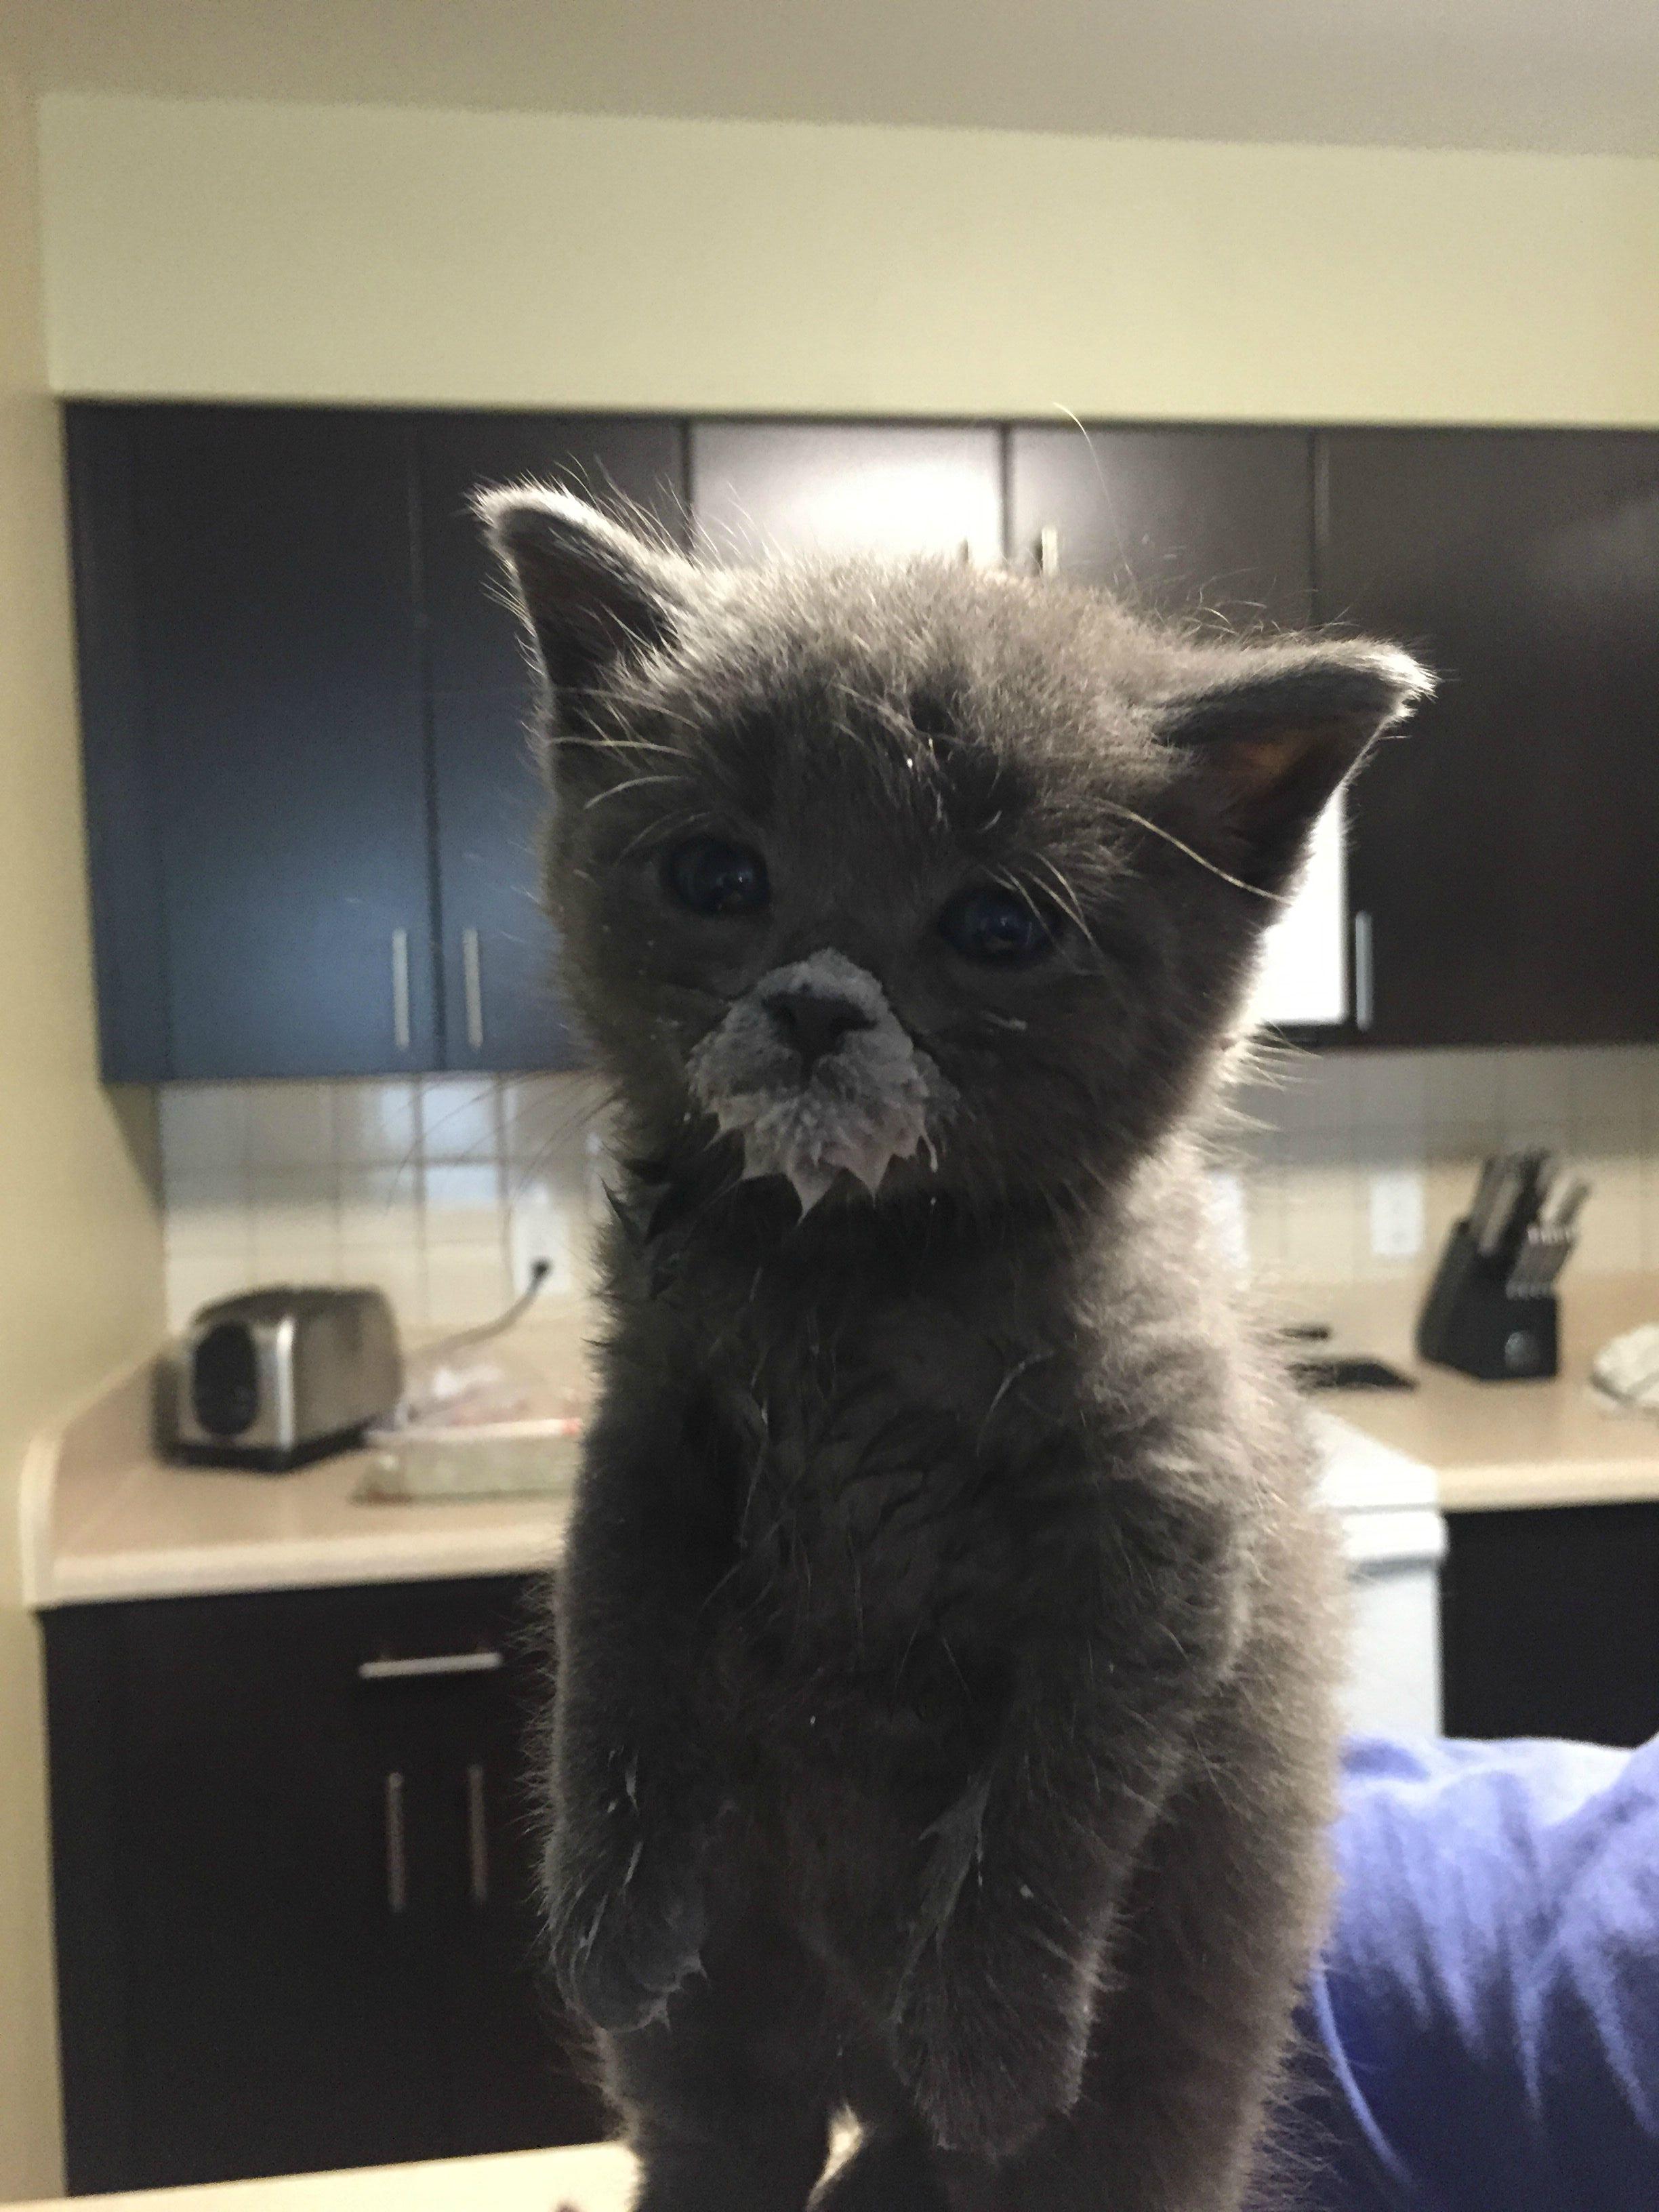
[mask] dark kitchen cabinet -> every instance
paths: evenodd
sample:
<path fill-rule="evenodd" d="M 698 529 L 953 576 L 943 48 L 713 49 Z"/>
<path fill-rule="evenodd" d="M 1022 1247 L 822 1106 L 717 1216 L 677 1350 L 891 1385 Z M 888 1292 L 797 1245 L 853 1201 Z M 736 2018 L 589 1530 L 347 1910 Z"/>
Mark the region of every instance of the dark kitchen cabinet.
<path fill-rule="evenodd" d="M 412 426 L 395 415 L 283 408 L 90 405 L 70 411 L 69 450 L 76 555 L 90 837 L 106 1074 L 127 1079 L 403 1073 L 432 1065 L 439 1030 L 431 946 L 427 778 L 419 624 L 408 512 Z"/>
<path fill-rule="evenodd" d="M 1316 437 L 1318 615 L 1410 644 L 1443 679 L 1401 743 L 1380 746 L 1352 792 L 1351 899 L 1371 946 L 1370 1042 L 1386 1046 L 1557 1044 L 1650 1041 L 1659 1031 L 1659 442 L 1650 434 L 1588 431 L 1352 430 Z"/>
<path fill-rule="evenodd" d="M 686 532 L 684 428 L 669 419 L 530 414 L 425 416 L 418 425 L 420 536 L 433 763 L 438 941 L 446 1013 L 443 1064 L 449 1068 L 503 1071 L 569 1067 L 581 1057 L 565 1025 L 556 988 L 556 939 L 540 907 L 538 851 L 547 794 L 529 736 L 531 689 L 523 646 L 470 506 L 478 487 L 527 479 L 559 484 L 684 542 Z"/>
<path fill-rule="evenodd" d="M 573 2058 L 572 2033 L 538 1980 L 528 1731 L 544 1691 L 525 1581 L 509 1579 L 143 1601 L 66 1608 L 46 1616 L 59 2006 L 70 2187 L 78 2194 L 524 2148 L 603 2135 L 605 2116 Z"/>
<path fill-rule="evenodd" d="M 1659 1504 L 1644 1503 L 1449 1515 L 1449 1552 L 1442 1583 L 1444 1729 L 1452 1735 L 1486 1738 L 1542 1735 L 1634 1747 L 1659 1732 Z"/>
<path fill-rule="evenodd" d="M 1007 538 L 1013 566 L 1115 590 L 1150 612 L 1177 617 L 1206 609 L 1236 628 L 1305 626 L 1310 615 L 1312 460 L 1310 434 L 1294 429 L 1218 427 L 1121 427 L 1018 426 L 1009 434 Z"/>
<path fill-rule="evenodd" d="M 690 501 L 699 550 L 729 563 L 756 563 L 773 556 L 874 554 L 889 556 L 931 554 L 991 564 L 1003 555 L 1002 434 L 995 427 L 969 424 L 717 421 L 695 423 L 690 430 Z"/>

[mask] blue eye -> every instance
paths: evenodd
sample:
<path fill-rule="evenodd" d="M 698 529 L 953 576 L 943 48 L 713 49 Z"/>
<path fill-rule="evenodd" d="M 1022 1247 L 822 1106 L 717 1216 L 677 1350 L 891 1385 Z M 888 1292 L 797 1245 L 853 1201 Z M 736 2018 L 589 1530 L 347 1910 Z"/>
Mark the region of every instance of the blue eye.
<path fill-rule="evenodd" d="M 670 852 L 664 864 L 663 878 L 668 890 L 691 911 L 708 916 L 723 916 L 756 912 L 768 904 L 769 888 L 765 862 L 759 854 L 720 839 L 705 836 L 687 841 Z"/>
<path fill-rule="evenodd" d="M 1017 964 L 1030 962 L 1053 948 L 1056 934 L 1056 917 L 1045 913 L 1016 892 L 1000 885 L 981 885 L 959 893 L 940 914 L 939 927 L 951 945 L 965 957 L 987 963 Z"/>

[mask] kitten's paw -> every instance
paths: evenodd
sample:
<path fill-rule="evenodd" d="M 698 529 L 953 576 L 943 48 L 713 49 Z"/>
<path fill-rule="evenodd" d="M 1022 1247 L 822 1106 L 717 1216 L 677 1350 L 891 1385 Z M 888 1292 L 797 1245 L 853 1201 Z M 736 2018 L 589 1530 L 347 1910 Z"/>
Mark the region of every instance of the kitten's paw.
<path fill-rule="evenodd" d="M 664 2016 L 668 1998 L 698 1968 L 708 1921 L 701 1882 L 691 1864 L 670 1864 L 666 1855 L 633 1841 L 623 1853 L 607 1849 L 574 1849 L 570 1838 L 560 1833 L 550 1845 L 545 1871 L 545 1893 L 550 1903 L 550 1948 L 554 1976 L 566 2000 L 599 2029 L 628 2033 Z"/>
<path fill-rule="evenodd" d="M 1019 2150 L 1048 2121 L 1069 2111 L 1078 2098 L 1087 2045 L 1089 2023 L 1041 2000 L 1021 2003 L 1013 1986 L 992 1973 L 965 1979 L 938 1970 L 919 1975 L 895 2025 L 895 2057 L 898 2070 L 938 2148 L 996 2160 Z"/>

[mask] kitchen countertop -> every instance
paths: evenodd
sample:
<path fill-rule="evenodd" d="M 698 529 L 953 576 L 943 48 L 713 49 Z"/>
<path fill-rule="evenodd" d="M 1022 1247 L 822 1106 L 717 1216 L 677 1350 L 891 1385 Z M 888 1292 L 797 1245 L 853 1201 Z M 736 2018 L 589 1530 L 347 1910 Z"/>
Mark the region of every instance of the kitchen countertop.
<path fill-rule="evenodd" d="M 629 2154 L 618 2146 L 602 2145 L 566 2149 L 547 2149 L 436 2162 L 64 2200 L 9 2208 L 9 2212 L 70 2212 L 70 2208 L 100 2202 L 118 2212 L 623 2212 L 630 2197 L 635 2166 Z"/>
<path fill-rule="evenodd" d="M 1485 1383 L 1416 1360 L 1410 1339 L 1421 1291 L 1414 1285 L 1346 1285 L 1280 1291 L 1274 1302 L 1287 1319 L 1328 1321 L 1334 1331 L 1330 1345 L 1310 1345 L 1308 1351 L 1368 1352 L 1400 1366 L 1418 1381 L 1413 1392 L 1348 1391 L 1321 1394 L 1316 1402 L 1378 1441 L 1437 1469 L 1442 1509 L 1449 1511 L 1659 1500 L 1659 1418 L 1607 1409 L 1587 1382 L 1593 1356 L 1608 1339 L 1643 1322 L 1659 1320 L 1659 1277 L 1607 1275 L 1566 1279 L 1562 1300 L 1561 1376 L 1553 1381 Z"/>
<path fill-rule="evenodd" d="M 556 1560 L 568 1510 L 563 1497 L 427 1504 L 360 1504 L 352 1496 L 368 1455 L 351 1453 L 282 1478 L 181 1468 L 159 1462 L 150 1444 L 148 1364 L 123 1375 L 32 1446 L 22 1481 L 22 1539 L 27 1601 L 37 1609 L 80 1601 L 534 1571 Z M 1329 1322 L 1335 1333 L 1328 1349 L 1371 1352 L 1417 1376 L 1417 1391 L 1324 1393 L 1315 1402 L 1369 1437 L 1437 1470 L 1441 1505 L 1449 1511 L 1659 1499 L 1659 1419 L 1604 1411 L 1586 1388 L 1591 1356 L 1612 1334 L 1659 1315 L 1659 1277 L 1570 1277 L 1563 1300 L 1563 1376 L 1554 1382 L 1483 1384 L 1414 1361 L 1409 1340 L 1419 1291 L 1415 1285 L 1285 1285 L 1268 1300 L 1288 1320 Z M 574 1298 L 534 1330 L 533 1346 L 551 1381 L 580 1380 L 592 1315 Z"/>
<path fill-rule="evenodd" d="M 568 1495 L 431 1502 L 360 1502 L 352 1495 L 372 1461 L 368 1451 L 341 1454 L 292 1474 L 271 1475 L 173 1466 L 156 1458 L 151 1434 L 151 1362 L 146 1361 L 120 1375 L 32 1444 L 23 1468 L 21 1512 L 26 1602 L 35 1609 L 86 1601 L 538 1571 L 557 1559 L 569 1508 Z M 515 1344 L 554 1386 L 581 1382 L 592 1312 L 574 1298 L 515 1338 Z"/>

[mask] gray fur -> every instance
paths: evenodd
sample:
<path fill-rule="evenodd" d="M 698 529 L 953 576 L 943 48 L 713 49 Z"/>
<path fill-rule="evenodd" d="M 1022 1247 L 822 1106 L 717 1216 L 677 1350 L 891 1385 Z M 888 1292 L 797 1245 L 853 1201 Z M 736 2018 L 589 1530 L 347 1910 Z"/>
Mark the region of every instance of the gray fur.
<path fill-rule="evenodd" d="M 837 2109 L 859 2115 L 864 2144 L 821 2203 L 896 2212 L 1231 2212 L 1244 2193 L 1294 2001 L 1323 1912 L 1337 1576 L 1297 1403 L 1210 1244 L 1199 1170 L 1263 926 L 1291 885 L 1318 806 L 1427 679 L 1389 647 L 1297 639 L 1247 647 L 1146 626 L 1102 599 L 931 564 L 707 574 L 552 494 L 515 491 L 486 503 L 550 675 L 550 899 L 565 938 L 566 982 L 619 1094 L 626 1162 L 607 1250 L 604 1376 L 559 1593 L 547 1897 L 554 1969 L 605 2038 L 609 2076 L 644 2165 L 639 2212 L 803 2212 Z M 1014 884 L 1061 933 L 1030 966 L 980 966 L 945 941 L 938 916 L 973 884 Z M 675 905 L 661 855 L 700 834 L 763 854 L 773 895 L 764 911 L 708 916 Z M 791 1086 L 768 1002 L 825 971 L 872 1018 Z"/>

